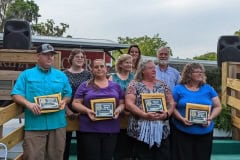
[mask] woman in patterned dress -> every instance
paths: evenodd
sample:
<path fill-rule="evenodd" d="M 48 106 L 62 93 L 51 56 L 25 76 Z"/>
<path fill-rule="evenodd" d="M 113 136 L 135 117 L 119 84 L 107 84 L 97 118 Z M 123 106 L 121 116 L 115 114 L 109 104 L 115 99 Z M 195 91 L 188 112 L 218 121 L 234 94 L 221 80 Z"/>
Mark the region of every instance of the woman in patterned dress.
<path fill-rule="evenodd" d="M 91 73 L 83 68 L 86 60 L 86 58 L 84 50 L 80 49 L 73 49 L 72 52 L 71 51 L 68 61 L 69 59 L 70 68 L 64 71 L 64 72 L 67 76 L 69 80 L 70 84 L 72 88 L 72 96 L 71 101 L 66 107 L 66 115 L 72 119 L 79 119 L 79 113 L 76 112 L 72 107 L 72 105 L 73 97 L 78 87 L 81 83 L 90 79 L 91 77 Z M 66 133 L 66 142 L 64 154 L 64 160 L 68 160 L 69 158 L 69 152 L 72 136 L 72 131 L 70 131 Z M 80 147 L 79 143 L 80 139 L 80 135 L 79 131 L 76 131 L 77 143 L 77 154 L 78 160 L 80 160 Z"/>
<path fill-rule="evenodd" d="M 129 123 L 127 131 L 128 135 L 134 139 L 135 139 L 134 146 L 135 153 L 136 157 L 140 160 L 169 160 L 169 143 L 168 136 L 170 131 L 169 126 L 168 117 L 172 114 L 174 101 L 170 90 L 166 83 L 162 81 L 156 79 L 155 65 L 153 61 L 149 60 L 144 62 L 140 63 L 139 67 L 137 70 L 134 80 L 130 82 L 126 92 L 125 100 L 126 104 L 126 108 L 131 112 L 129 119 Z M 166 99 L 167 111 L 149 112 L 145 112 L 143 108 L 142 101 L 142 93 L 146 94 L 153 93 L 163 93 Z"/>

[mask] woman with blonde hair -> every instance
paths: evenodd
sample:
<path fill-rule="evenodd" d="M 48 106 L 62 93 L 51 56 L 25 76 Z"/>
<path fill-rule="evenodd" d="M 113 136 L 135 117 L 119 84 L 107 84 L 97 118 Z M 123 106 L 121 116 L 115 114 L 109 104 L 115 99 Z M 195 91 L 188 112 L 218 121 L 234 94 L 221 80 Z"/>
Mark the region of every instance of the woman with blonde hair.
<path fill-rule="evenodd" d="M 124 92 L 125 92 L 128 84 L 134 77 L 134 75 L 135 74 L 131 73 L 132 67 L 132 56 L 127 54 L 124 54 L 120 55 L 116 62 L 115 66 L 116 72 L 117 73 L 113 73 L 109 78 L 111 80 L 119 84 Z"/>
<path fill-rule="evenodd" d="M 131 72 L 132 68 L 132 56 L 128 54 L 123 54 L 118 57 L 118 58 L 115 65 L 116 71 L 116 73 L 113 73 L 109 79 L 113 81 L 114 82 L 118 83 L 121 87 L 124 93 L 125 93 L 127 87 L 130 82 L 134 77 L 134 74 Z M 127 131 L 128 120 L 129 112 L 125 111 L 120 115 L 120 124 L 121 128 L 120 132 L 118 136 L 117 144 L 114 159 L 116 160 L 121 159 L 128 158 L 132 156 L 132 147 L 130 139 L 127 135 L 126 133 Z"/>

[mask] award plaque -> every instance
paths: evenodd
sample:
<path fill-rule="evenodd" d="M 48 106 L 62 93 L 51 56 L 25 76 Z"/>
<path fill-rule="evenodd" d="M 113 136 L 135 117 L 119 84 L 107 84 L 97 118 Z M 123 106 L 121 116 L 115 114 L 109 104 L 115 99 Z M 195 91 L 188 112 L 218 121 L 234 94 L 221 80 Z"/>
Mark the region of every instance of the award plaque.
<path fill-rule="evenodd" d="M 57 97 L 39 97 L 38 100 L 38 102 L 42 110 L 51 109 L 58 109 L 59 107 L 59 102 Z"/>
<path fill-rule="evenodd" d="M 35 103 L 37 103 L 41 108 L 41 113 L 45 113 L 54 112 L 58 111 L 60 108 L 59 109 L 59 105 L 61 98 L 61 94 L 55 94 L 51 95 L 48 95 L 44 96 L 34 97 Z"/>
<path fill-rule="evenodd" d="M 96 120 L 112 119 L 114 117 L 115 105 L 115 98 L 107 98 L 103 99 L 97 99 L 91 100 L 91 107 L 94 112 L 95 112 L 95 116 Z"/>
<path fill-rule="evenodd" d="M 208 116 L 210 112 L 210 106 L 208 105 L 197 104 L 191 103 L 187 103 L 186 106 L 186 117 L 191 123 L 200 124 L 207 124 Z"/>
<path fill-rule="evenodd" d="M 145 93 L 141 94 L 142 98 L 142 102 L 143 110 L 146 112 L 154 112 L 167 111 L 165 96 L 163 93 Z"/>

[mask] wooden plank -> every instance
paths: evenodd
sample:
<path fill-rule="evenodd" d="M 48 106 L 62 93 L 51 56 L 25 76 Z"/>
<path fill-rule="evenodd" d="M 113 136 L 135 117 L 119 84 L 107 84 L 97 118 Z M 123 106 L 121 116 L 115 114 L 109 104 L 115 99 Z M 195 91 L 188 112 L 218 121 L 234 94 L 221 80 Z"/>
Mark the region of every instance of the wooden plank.
<path fill-rule="evenodd" d="M 13 98 L 10 96 L 14 83 L 14 82 L 17 78 L 20 73 L 20 71 L 14 71 L 0 70 L 0 79 L 1 85 L 0 96 L 0 100 L 10 100 Z M 5 81 L 10 81 L 8 82 Z"/>
<path fill-rule="evenodd" d="M 57 51 L 58 55 L 57 53 L 54 57 L 54 67 L 55 67 L 59 69 L 61 69 L 61 52 L 59 51 Z"/>
<path fill-rule="evenodd" d="M 23 160 L 23 153 L 22 153 L 18 155 L 14 160 Z"/>
<path fill-rule="evenodd" d="M 22 71 L 16 71 L 4 70 L 0 70 L 0 80 L 16 80 L 18 76 L 21 72 Z"/>
<path fill-rule="evenodd" d="M 236 62 L 228 61 L 230 62 L 226 62 L 230 65 L 239 65 L 240 67 L 240 62 Z"/>
<path fill-rule="evenodd" d="M 233 126 L 232 129 L 232 139 L 235 140 L 240 140 L 240 129 L 237 128 Z"/>
<path fill-rule="evenodd" d="M 66 120 L 67 118 L 67 125 L 66 130 L 69 131 L 75 131 L 79 130 L 80 124 L 79 123 L 79 119 L 76 119 L 72 120 L 67 117 Z"/>
<path fill-rule="evenodd" d="M 239 107 L 240 101 L 240 99 L 237 98 L 232 96 L 227 96 L 227 104 L 234 108 L 238 110 L 240 110 L 240 105 Z"/>
<path fill-rule="evenodd" d="M 232 116 L 232 122 L 233 126 L 234 126 L 239 129 L 240 129 L 240 118 L 236 116 Z"/>
<path fill-rule="evenodd" d="M 0 53 L 10 53 L 14 52 L 21 53 L 36 53 L 36 51 L 34 50 L 30 50 L 16 49 L 0 49 Z"/>
<path fill-rule="evenodd" d="M 226 107 L 227 101 L 227 84 L 226 86 L 227 82 L 228 70 L 228 64 L 227 62 L 223 62 L 222 65 L 222 90 L 221 99 L 222 105 L 223 103 Z"/>
<path fill-rule="evenodd" d="M 79 120 L 80 119 L 76 119 L 72 120 L 67 117 L 66 116 L 67 121 L 67 125 L 66 130 L 69 131 L 75 131 L 79 130 L 80 127 Z M 119 117 L 121 118 L 120 121 L 120 128 L 122 129 L 126 129 L 126 127 L 128 124 L 128 117 L 130 117 L 125 115 L 124 117 Z"/>
<path fill-rule="evenodd" d="M 0 50 L 0 61 L 2 62 L 6 62 L 23 63 L 37 63 L 37 55 L 35 50 Z M 54 62 L 53 66 L 59 69 L 60 69 L 61 63 L 61 52 L 59 51 L 56 52 L 59 53 L 55 55 Z"/>
<path fill-rule="evenodd" d="M 122 116 L 121 114 L 120 119 L 120 129 L 126 129 L 128 125 L 129 116 L 128 115 L 124 115 Z"/>
<path fill-rule="evenodd" d="M 13 103 L 5 107 L 0 107 L 0 125 L 2 125 L 6 122 L 13 118 L 17 117 L 19 115 L 23 112 L 23 107 L 20 106 L 15 103 Z"/>
<path fill-rule="evenodd" d="M 0 58 L 1 62 L 11 62 L 26 63 L 35 63 L 37 62 L 37 58 L 36 55 L 38 55 L 34 52 L 30 53 L 25 53 L 11 52 L 13 53 L 5 52 L 0 52 Z"/>
<path fill-rule="evenodd" d="M 12 100 L 12 97 L 10 96 L 11 90 L 0 90 L 0 100 Z"/>
<path fill-rule="evenodd" d="M 227 87 L 228 87 L 237 91 L 240 91 L 240 80 L 238 79 L 231 78 L 227 78 Z"/>
<path fill-rule="evenodd" d="M 3 125 L 0 125 L 0 138 L 4 137 L 3 136 Z"/>
<path fill-rule="evenodd" d="M 21 126 L 10 133 L 6 136 L 0 139 L 0 142 L 5 144 L 7 145 L 8 149 L 10 149 L 23 140 L 24 132 L 24 127 L 23 125 Z"/>

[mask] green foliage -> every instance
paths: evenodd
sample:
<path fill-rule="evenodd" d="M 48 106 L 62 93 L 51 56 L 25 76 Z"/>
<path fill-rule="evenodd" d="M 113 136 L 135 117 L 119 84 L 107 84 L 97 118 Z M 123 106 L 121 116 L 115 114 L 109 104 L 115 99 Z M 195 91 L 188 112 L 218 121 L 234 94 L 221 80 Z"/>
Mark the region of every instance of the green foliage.
<path fill-rule="evenodd" d="M 42 21 L 42 23 L 34 24 L 32 26 L 33 34 L 39 35 L 52 36 L 58 36 L 58 37 L 63 35 L 66 31 L 67 28 L 69 28 L 69 25 L 64 23 L 60 23 L 60 26 L 55 26 L 55 23 L 53 19 L 48 19 L 47 22 L 43 23 Z"/>
<path fill-rule="evenodd" d="M 0 0 L 0 32 L 4 31 L 3 30 L 4 24 L 5 24 L 6 14 L 7 8 L 9 5 L 13 0 Z"/>
<path fill-rule="evenodd" d="M 3 2 L 3 1 L 7 1 L 8 2 L 4 4 L 6 5 L 0 5 L 0 23 L 0 31 L 3 31 L 3 25 L 7 19 L 20 19 L 28 21 L 31 24 L 32 28 L 32 33 L 35 35 L 56 36 L 63 36 L 63 35 L 69 27 L 69 25 L 64 23 L 60 23 L 60 25 L 55 25 L 55 23 L 53 19 L 49 19 L 45 22 L 38 23 L 38 18 L 42 16 L 39 13 L 39 6 L 32 0 L 14 0 L 16 1 L 11 0 L 0 0 L 0 4 L 4 3 Z"/>
<path fill-rule="evenodd" d="M 240 30 L 236 31 L 235 31 L 234 35 L 239 36 L 240 36 Z"/>
<path fill-rule="evenodd" d="M 217 59 L 217 54 L 214 52 L 209 52 L 207 53 L 206 53 L 202 55 L 193 57 L 193 59 L 198 60 L 205 60 L 216 61 Z"/>
<path fill-rule="evenodd" d="M 147 35 L 139 37 L 129 38 L 131 37 L 118 37 L 118 42 L 122 44 L 137 44 L 140 48 L 143 55 L 148 56 L 156 56 L 156 53 L 157 49 L 163 46 L 166 46 L 167 44 L 167 42 L 163 41 L 159 36 L 159 34 L 157 34 L 152 37 L 147 36 Z M 128 52 L 125 49 L 124 53 Z M 171 54 L 172 56 L 172 53 Z"/>
<path fill-rule="evenodd" d="M 231 108 L 230 106 L 226 106 L 222 105 L 222 110 L 220 114 L 214 119 L 215 124 L 215 128 L 221 129 L 225 131 L 230 131 L 231 129 Z M 221 72 L 218 68 L 214 68 L 212 69 L 206 68 L 207 83 L 211 85 L 220 95 L 221 93 Z"/>
<path fill-rule="evenodd" d="M 230 131 L 231 129 L 231 107 L 229 106 L 222 105 L 222 110 L 220 114 L 214 119 L 215 124 L 215 128 L 221 129 L 225 131 Z"/>
<path fill-rule="evenodd" d="M 207 83 L 211 85 L 217 92 L 218 93 L 222 92 L 221 91 L 221 72 L 218 68 L 214 68 L 210 69 L 206 67 L 205 66 L 206 71 Z"/>
<path fill-rule="evenodd" d="M 15 2 L 10 4 L 7 9 L 6 14 L 6 19 L 21 19 L 25 20 L 29 22 L 33 22 L 33 20 L 36 24 L 39 16 L 40 17 L 39 13 L 38 15 L 39 10 L 39 6 L 33 1 L 15 0 Z"/>

